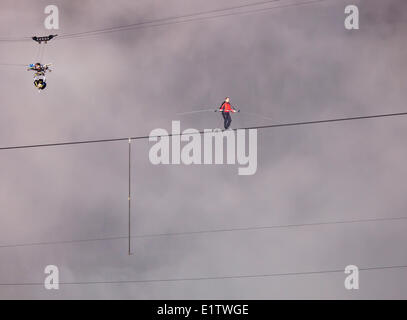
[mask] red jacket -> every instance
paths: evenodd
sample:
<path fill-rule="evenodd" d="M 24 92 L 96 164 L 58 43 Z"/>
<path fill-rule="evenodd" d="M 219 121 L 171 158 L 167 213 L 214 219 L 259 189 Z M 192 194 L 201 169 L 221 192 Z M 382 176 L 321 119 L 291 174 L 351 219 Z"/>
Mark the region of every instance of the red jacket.
<path fill-rule="evenodd" d="M 230 104 L 231 103 L 225 102 L 221 105 L 220 110 L 220 111 L 225 112 L 236 112 Z"/>

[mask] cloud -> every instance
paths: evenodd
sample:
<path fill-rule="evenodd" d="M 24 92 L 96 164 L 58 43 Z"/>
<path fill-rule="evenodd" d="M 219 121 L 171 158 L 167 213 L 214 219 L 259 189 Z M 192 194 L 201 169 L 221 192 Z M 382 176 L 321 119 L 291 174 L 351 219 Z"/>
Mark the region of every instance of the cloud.
<path fill-rule="evenodd" d="M 23 69 L 2 67 L 1 94 L 0 145 L 6 145 L 144 135 L 156 127 L 170 128 L 172 120 L 181 120 L 182 129 L 219 127 L 218 114 L 210 113 L 178 118 L 176 112 L 216 107 L 226 95 L 243 110 L 268 116 L 279 122 L 404 111 L 405 47 L 402 40 L 407 30 L 405 2 L 371 0 L 368 5 L 356 0 L 361 9 L 361 30 L 350 33 L 343 28 L 344 1 L 331 1 L 318 5 L 273 10 L 268 13 L 237 16 L 184 24 L 141 29 L 86 38 L 49 42 L 44 59 L 55 64 L 47 90 L 39 95 L 33 87 L 31 75 Z M 133 235 L 237 227 L 305 223 L 403 215 L 405 208 L 403 189 L 406 176 L 404 139 L 406 132 L 404 118 L 266 130 L 259 132 L 259 162 L 257 174 L 249 178 L 237 176 L 236 169 L 225 166 L 152 166 L 148 159 L 148 141 L 134 141 L 132 169 L 132 231 Z M 403 223 L 384 222 L 334 226 L 137 239 L 132 240 L 134 255 L 127 256 L 127 239 L 74 244 L 0 249 L 0 282 L 44 281 L 43 268 L 48 264 L 60 265 L 62 281 L 134 280 L 310 271 L 343 268 L 349 264 L 364 266 L 403 264 L 407 258 L 399 244 L 405 241 L 406 227 Z M 127 142 L 2 152 L 0 160 L 1 244 L 117 236 L 127 236 Z M 407 296 L 407 284 L 398 271 L 368 272 L 358 293 L 351 296 L 343 289 L 343 274 L 262 279 L 91 286 L 65 286 L 56 294 L 38 288 L 18 288 L 0 287 L 0 298 L 115 298 L 402 298 Z M 236 5 L 236 1 L 172 1 L 171 5 L 158 1 L 55 1 L 60 8 L 61 34 L 126 24 L 163 17 Z M 44 33 L 42 26 L 44 1 L 6 1 L 1 3 L 0 24 L 3 36 Z M 37 49 L 34 42 L 0 43 L 0 60 L 6 63 L 32 63 Z M 241 114 L 233 117 L 233 126 L 249 126 L 269 122 Z"/>

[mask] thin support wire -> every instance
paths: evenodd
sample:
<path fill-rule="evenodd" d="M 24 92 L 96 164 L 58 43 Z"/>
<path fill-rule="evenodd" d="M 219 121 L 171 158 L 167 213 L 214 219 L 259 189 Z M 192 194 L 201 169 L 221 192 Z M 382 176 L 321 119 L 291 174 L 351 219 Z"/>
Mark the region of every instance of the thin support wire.
<path fill-rule="evenodd" d="M 131 138 L 129 138 L 128 141 L 128 255 L 131 255 L 131 206 Z"/>

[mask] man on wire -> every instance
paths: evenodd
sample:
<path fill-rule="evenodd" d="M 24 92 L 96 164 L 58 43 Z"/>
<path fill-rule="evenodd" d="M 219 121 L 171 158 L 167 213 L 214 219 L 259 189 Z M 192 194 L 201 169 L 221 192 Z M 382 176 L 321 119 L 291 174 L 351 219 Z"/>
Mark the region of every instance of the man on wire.
<path fill-rule="evenodd" d="M 233 113 L 241 111 L 233 107 L 230 103 L 230 98 L 228 97 L 226 97 L 224 101 L 221 105 L 219 109 L 220 112 L 222 112 L 222 114 L 224 121 L 224 127 L 226 131 L 230 126 L 232 121 L 230 113 L 233 112 Z M 217 111 L 216 109 L 215 112 Z"/>

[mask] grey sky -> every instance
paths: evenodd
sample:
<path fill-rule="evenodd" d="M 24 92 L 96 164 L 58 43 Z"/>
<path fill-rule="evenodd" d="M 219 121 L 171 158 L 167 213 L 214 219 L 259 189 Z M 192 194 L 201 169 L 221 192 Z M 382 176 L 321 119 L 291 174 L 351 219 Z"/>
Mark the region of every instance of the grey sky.
<path fill-rule="evenodd" d="M 330 0 L 317 4 L 275 10 L 259 14 L 241 15 L 198 22 L 120 32 L 80 39 L 54 40 L 47 46 L 43 62 L 52 62 L 55 70 L 48 76 L 48 88 L 39 95 L 32 84 L 32 75 L 22 67 L 0 66 L 2 74 L 1 87 L 0 146 L 84 139 L 97 139 L 143 135 L 158 127 L 170 129 L 171 120 L 181 120 L 181 128 L 211 128 L 220 126 L 220 114 L 208 113 L 178 117 L 175 113 L 216 107 L 226 95 L 243 110 L 272 117 L 276 123 L 405 111 L 407 4 L 404 0 Z M 237 176 L 237 166 L 152 166 L 148 160 L 149 142 L 133 142 L 133 234 L 144 234 L 242 227 L 278 225 L 406 216 L 405 183 L 407 177 L 405 139 L 407 135 L 406 118 L 394 118 L 259 131 L 259 158 L 257 174 L 247 177 Z M 59 265 L 62 282 L 190 278 L 314 271 L 340 269 L 350 264 L 366 267 L 406 265 L 407 221 L 392 221 L 138 239 L 132 241 L 134 256 L 128 256 L 126 240 L 43 246 L 0 248 L 0 283 L 43 282 L 45 265 Z M 127 234 L 127 142 L 0 152 L 0 245 L 34 242 L 121 236 Z M 338 299 L 407 298 L 407 268 L 361 272 L 360 291 L 344 290 L 342 273 L 253 279 L 194 281 L 164 283 L 64 286 L 58 291 L 47 291 L 42 287 L 0 286 L 0 298 L 59 299 L 64 298 L 133 299 L 214 298 L 247 299 L 314 298 Z M 243 0 L 156 0 L 84 1 L 52 1 L 60 8 L 61 33 L 72 33 L 248 3 Z M 48 34 L 43 26 L 45 1 L 22 1 L 2 0 L 0 6 L 0 38 Z M 34 62 L 37 50 L 35 42 L 0 42 L 0 63 L 30 64 Z M 351 32 L 344 29 L 344 7 L 352 2 L 360 8 L 360 30 Z M 232 127 L 263 125 L 271 122 L 241 114 L 233 117 Z"/>

